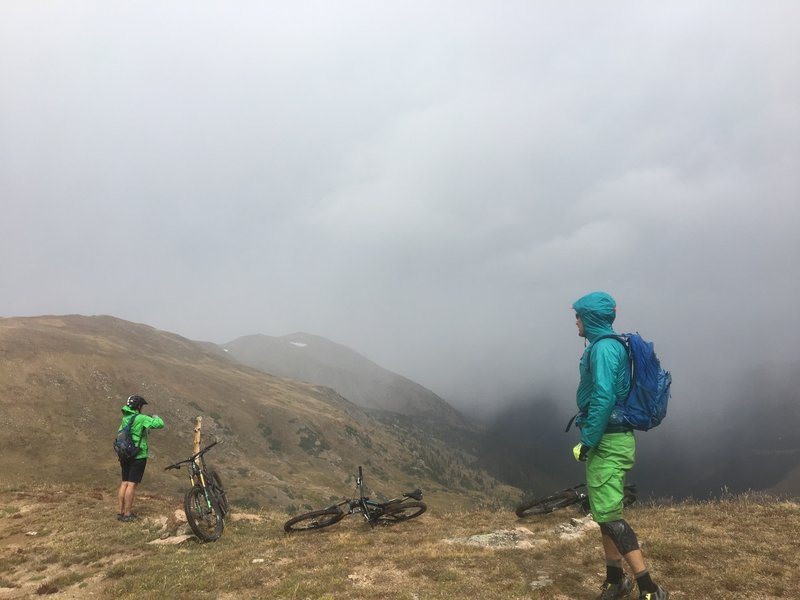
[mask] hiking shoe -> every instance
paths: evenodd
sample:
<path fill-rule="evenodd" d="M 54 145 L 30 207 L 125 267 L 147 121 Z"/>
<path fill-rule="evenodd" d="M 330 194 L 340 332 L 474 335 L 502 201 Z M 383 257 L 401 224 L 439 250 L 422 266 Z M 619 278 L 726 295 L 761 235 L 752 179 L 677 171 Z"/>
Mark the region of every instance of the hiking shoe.
<path fill-rule="evenodd" d="M 624 577 L 620 582 L 614 584 L 607 582 L 604 583 L 602 587 L 602 592 L 598 600 L 615 600 L 625 598 L 627 598 L 633 589 L 633 582 L 628 577 Z"/>
<path fill-rule="evenodd" d="M 135 514 L 132 514 L 128 515 L 123 515 L 119 520 L 123 522 L 131 522 L 137 520 L 138 518 Z"/>
<path fill-rule="evenodd" d="M 642 592 L 639 597 L 639 600 L 668 600 L 669 596 L 668 592 L 659 586 L 656 592 Z"/>

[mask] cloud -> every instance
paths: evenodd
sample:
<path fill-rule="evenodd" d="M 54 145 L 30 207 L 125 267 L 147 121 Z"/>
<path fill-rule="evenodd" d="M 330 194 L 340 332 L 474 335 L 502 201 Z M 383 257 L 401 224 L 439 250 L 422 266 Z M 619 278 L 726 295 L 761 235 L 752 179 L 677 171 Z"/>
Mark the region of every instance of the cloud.
<path fill-rule="evenodd" d="M 554 6 L 550 3 L 413 2 L 392 6 L 353 1 L 224 5 L 216 3 L 70 3 L 70 8 L 10 1 L 0 5 L 0 129 L 0 314 L 109 313 L 199 339 L 223 342 L 252 332 L 279 335 L 302 330 L 332 338 L 435 390 L 454 403 L 493 403 L 533 388 L 547 388 L 570 401 L 580 346 L 568 305 L 589 289 L 608 289 L 620 302 L 620 325 L 651 332 L 695 397 L 718 394 L 699 365 L 725 347 L 718 378 L 750 361 L 796 354 L 793 299 L 798 295 L 798 194 L 800 43 L 793 29 L 800 12 L 793 2 L 773 2 L 767 7 L 713 0 L 685 5 L 641 3 L 633 7 Z M 749 341 L 766 333 L 771 337 L 754 356 Z"/>

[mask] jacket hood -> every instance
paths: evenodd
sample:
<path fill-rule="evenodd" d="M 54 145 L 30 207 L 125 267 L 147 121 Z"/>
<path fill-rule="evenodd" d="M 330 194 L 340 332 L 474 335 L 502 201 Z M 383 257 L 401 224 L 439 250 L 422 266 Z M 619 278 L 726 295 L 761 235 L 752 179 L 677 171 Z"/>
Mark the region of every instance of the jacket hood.
<path fill-rule="evenodd" d="M 122 414 L 123 412 L 123 417 L 128 416 L 132 414 L 140 414 L 139 411 L 134 410 L 133 408 L 129 407 L 125 404 L 121 409 Z"/>
<path fill-rule="evenodd" d="M 573 303 L 572 307 L 581 318 L 584 330 L 584 336 L 591 342 L 603 335 L 614 334 L 612 326 L 616 316 L 616 303 L 612 296 L 605 292 L 599 291 L 587 294 Z"/>

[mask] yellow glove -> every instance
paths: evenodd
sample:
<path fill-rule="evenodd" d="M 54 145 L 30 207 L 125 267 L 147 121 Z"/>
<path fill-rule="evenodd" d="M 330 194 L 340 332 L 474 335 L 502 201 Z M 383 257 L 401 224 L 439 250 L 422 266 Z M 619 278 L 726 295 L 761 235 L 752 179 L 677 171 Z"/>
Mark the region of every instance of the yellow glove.
<path fill-rule="evenodd" d="M 573 449 L 573 454 L 576 461 L 583 462 L 587 461 L 588 455 L 589 447 L 579 442 Z"/>

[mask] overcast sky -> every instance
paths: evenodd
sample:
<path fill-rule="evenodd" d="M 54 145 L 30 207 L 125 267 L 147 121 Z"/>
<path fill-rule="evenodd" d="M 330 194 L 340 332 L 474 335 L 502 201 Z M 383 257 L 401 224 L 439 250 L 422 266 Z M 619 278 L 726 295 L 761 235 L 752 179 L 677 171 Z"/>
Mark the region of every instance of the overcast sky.
<path fill-rule="evenodd" d="M 730 393 L 731 375 L 762 361 L 798 361 L 800 246 L 800 4 L 794 1 L 592 2 L 475 1 L 297 2 L 50 2 L 3 0 L 0 11 L 0 315 L 109 314 L 195 339 L 223 343 L 254 332 L 277 336 L 302 331 L 328 337 L 436 391 L 456 406 L 494 405 L 510 395 L 548 389 L 572 403 L 582 342 L 577 336 L 570 304 L 589 290 L 605 289 L 618 299 L 618 330 L 637 330 L 654 341 L 663 361 L 672 369 L 682 407 Z"/>

